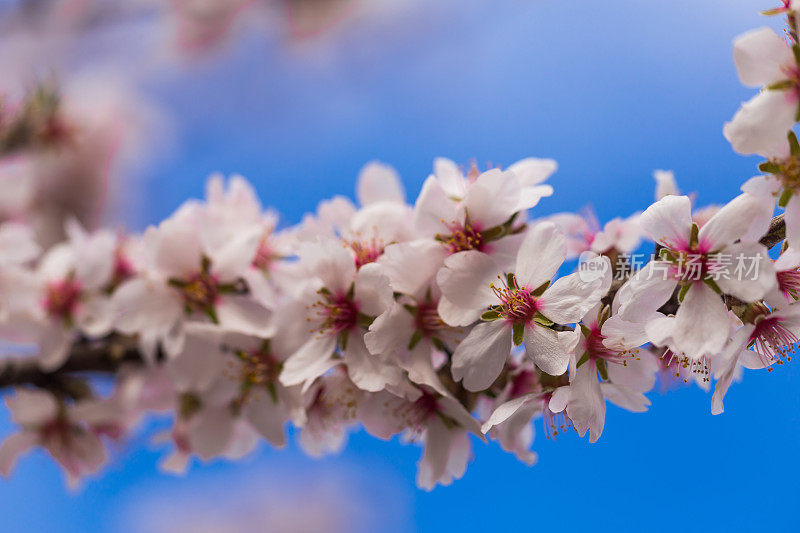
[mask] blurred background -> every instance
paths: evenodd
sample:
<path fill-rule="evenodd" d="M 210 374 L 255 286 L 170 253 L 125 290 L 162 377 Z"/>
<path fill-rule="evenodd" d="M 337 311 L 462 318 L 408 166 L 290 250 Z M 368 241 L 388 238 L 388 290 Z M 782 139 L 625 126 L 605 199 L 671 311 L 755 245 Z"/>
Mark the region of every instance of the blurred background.
<path fill-rule="evenodd" d="M 756 170 L 758 159 L 735 155 L 722 135 L 722 125 L 753 92 L 739 84 L 731 58 L 731 39 L 750 28 L 780 23 L 757 14 L 779 2 L 767 0 L 437 0 L 285 0 L 281 1 L 101 0 L 0 0 L 0 90 L 11 102 L 44 81 L 64 88 L 77 115 L 93 117 L 96 135 L 108 140 L 109 167 L 98 173 L 101 183 L 80 188 L 81 201 L 93 190 L 104 199 L 102 212 L 86 213 L 116 227 L 139 230 L 166 217 L 186 198 L 201 196 L 209 172 L 241 173 L 253 182 L 265 204 L 277 208 L 287 226 L 334 194 L 352 195 L 359 167 L 375 158 L 396 166 L 413 200 L 436 157 L 505 165 L 527 156 L 551 157 L 561 168 L 550 181 L 557 193 L 536 206 L 535 216 L 592 206 L 602 221 L 646 208 L 654 199 L 653 169 L 673 169 L 683 192 L 696 193 L 698 205 L 727 202 Z M 242 462 L 195 464 L 184 478 L 159 473 L 157 465 L 165 450 L 149 443 L 158 419 L 117 452 L 110 468 L 76 492 L 69 492 L 56 465 L 39 450 L 21 461 L 12 479 L 0 481 L 0 530 L 137 532 L 544 530 L 590 528 L 605 531 L 743 530 L 800 531 L 800 514 L 792 501 L 800 470 L 800 370 L 794 362 L 770 372 L 751 372 L 728 393 L 724 415 L 710 415 L 710 394 L 690 386 L 651 393 L 651 412 L 637 415 L 609 406 L 604 435 L 594 446 L 572 434 L 534 443 L 540 462 L 529 468 L 498 447 L 474 441 L 475 457 L 463 479 L 429 493 L 414 488 L 419 448 L 394 441 L 385 444 L 358 431 L 340 456 L 316 460 L 305 457 L 293 443 L 284 450 L 265 448 Z M 0 201 L 0 215 L 32 197 L 24 191 Z M 20 160 L 0 161 L 0 181 L 20 172 Z M 79 163 L 46 160 L 55 176 Z M 0 435 L 12 431 L 6 409 L 1 409 Z"/>

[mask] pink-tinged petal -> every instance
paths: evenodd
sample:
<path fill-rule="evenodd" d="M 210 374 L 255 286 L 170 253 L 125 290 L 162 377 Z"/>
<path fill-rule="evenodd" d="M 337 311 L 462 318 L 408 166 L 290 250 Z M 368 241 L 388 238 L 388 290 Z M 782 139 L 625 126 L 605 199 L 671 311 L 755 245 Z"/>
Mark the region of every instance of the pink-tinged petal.
<path fill-rule="evenodd" d="M 795 60 L 791 49 L 785 40 L 776 34 L 773 29 L 763 27 L 746 32 L 734 40 L 733 56 L 741 82 L 745 85 L 756 87 L 764 85 L 769 85 L 787 78 L 786 67 L 795 67 Z"/>
<path fill-rule="evenodd" d="M 672 335 L 678 348 L 690 358 L 697 359 L 703 356 L 711 356 L 721 351 L 728 339 L 730 327 L 727 309 L 718 294 L 704 283 L 694 283 L 687 293 L 676 314 L 675 326 Z"/>
<path fill-rule="evenodd" d="M 112 298 L 115 328 L 126 334 L 131 334 L 150 331 L 157 332 L 168 330 L 184 313 L 181 300 L 177 293 L 162 283 L 140 278 L 134 278 L 124 283 L 114 291 Z"/>
<path fill-rule="evenodd" d="M 724 246 L 734 242 L 749 234 L 764 234 L 769 226 L 773 212 L 773 203 L 765 198 L 743 193 L 724 206 L 703 225 L 698 236 L 702 251 L 718 251 Z"/>
<path fill-rule="evenodd" d="M 437 179 L 431 176 L 425 181 L 415 204 L 414 213 L 414 230 L 417 235 L 425 237 L 432 238 L 439 234 L 449 234 L 446 224 L 463 221 L 463 214 L 459 215 L 456 202 L 450 198 Z"/>
<path fill-rule="evenodd" d="M 525 211 L 536 206 L 542 198 L 552 196 L 554 192 L 553 186 L 548 185 L 539 185 L 524 187 L 520 190 L 520 199 L 516 211 Z"/>
<path fill-rule="evenodd" d="M 786 239 L 790 247 L 796 249 L 800 250 L 800 193 L 795 192 L 789 201 L 785 209 L 785 215 L 784 220 L 786 228 Z"/>
<path fill-rule="evenodd" d="M 691 200 L 686 196 L 676 196 L 668 195 L 650 206 L 642 214 L 640 218 L 640 224 L 643 229 L 654 241 L 671 246 L 683 246 L 688 244 L 692 224 L 691 209 Z"/>
<path fill-rule="evenodd" d="M 28 451 L 38 443 L 38 437 L 34 432 L 24 431 L 22 432 L 13 434 L 6 438 L 0 446 L 0 473 L 5 477 L 9 477 L 19 457 Z"/>
<path fill-rule="evenodd" d="M 323 286 L 335 294 L 345 294 L 350 288 L 356 273 L 356 267 L 354 259 L 350 251 L 338 240 L 330 239 L 325 239 L 321 241 L 310 243 L 303 243 L 299 246 L 298 255 L 302 264 L 305 264 L 309 272 L 322 280 Z"/>
<path fill-rule="evenodd" d="M 109 231 L 101 231 L 76 244 L 75 277 L 86 290 L 98 290 L 104 288 L 112 280 L 115 262 L 115 254 L 118 244 L 116 235 Z"/>
<path fill-rule="evenodd" d="M 40 338 L 39 347 L 38 365 L 42 370 L 49 371 L 55 370 L 62 366 L 69 356 L 69 350 L 72 340 L 72 332 L 58 323 L 54 323 L 45 328 Z"/>
<path fill-rule="evenodd" d="M 261 244 L 263 229 L 259 227 L 254 227 L 247 230 L 241 230 L 232 236 L 228 235 L 226 241 L 215 246 L 209 245 L 204 246 L 206 255 L 211 261 L 212 272 L 221 280 L 228 281 L 236 280 L 249 270 Z"/>
<path fill-rule="evenodd" d="M 36 389 L 32 390 L 26 389 L 16 389 L 13 395 L 6 397 L 6 405 L 11 412 L 13 421 L 22 426 L 38 427 L 56 418 L 58 411 L 58 404 L 51 393 Z"/>
<path fill-rule="evenodd" d="M 607 364 L 608 376 L 613 384 L 626 387 L 632 391 L 643 393 L 650 391 L 655 384 L 656 374 L 659 370 L 659 364 L 657 358 L 651 353 L 645 350 L 641 350 L 632 357 L 628 357 L 624 365 L 618 364 Z"/>
<path fill-rule="evenodd" d="M 778 179 L 771 175 L 758 175 L 760 176 L 755 176 L 746 181 L 741 187 L 742 192 L 760 197 L 770 198 L 774 204 L 776 195 L 778 194 L 781 188 L 781 184 Z"/>
<path fill-rule="evenodd" d="M 78 307 L 75 313 L 75 320 L 78 327 L 83 333 L 90 337 L 100 337 L 110 332 L 113 325 L 113 307 L 110 298 L 100 295 L 93 295 L 92 297 L 82 302 Z"/>
<path fill-rule="evenodd" d="M 437 400 L 438 407 L 440 413 L 454 421 L 462 428 L 478 436 L 485 441 L 486 439 L 480 431 L 480 424 L 460 402 L 452 396 L 448 395 Z"/>
<path fill-rule="evenodd" d="M 437 305 L 437 313 L 444 322 L 451 326 L 468 326 L 478 321 L 483 311 L 483 308 L 463 308 L 455 305 L 445 297 L 441 297 Z"/>
<path fill-rule="evenodd" d="M 492 169 L 481 174 L 468 189 L 463 201 L 463 205 L 471 221 L 481 225 L 482 229 L 486 229 L 503 224 L 517 211 L 520 200 L 520 182 L 513 173 L 502 171 L 498 169 Z"/>
<path fill-rule="evenodd" d="M 244 417 L 248 420 L 255 430 L 275 447 L 283 447 L 286 442 L 285 428 L 286 416 L 283 406 L 275 402 L 270 395 L 263 391 L 252 397 L 245 403 L 243 413 Z"/>
<path fill-rule="evenodd" d="M 357 185 L 357 198 L 362 207 L 377 202 L 392 202 L 405 203 L 405 194 L 397 171 L 392 167 L 380 162 L 374 161 L 365 165 L 359 173 Z"/>
<path fill-rule="evenodd" d="M 224 453 L 233 433 L 234 419 L 231 411 L 228 406 L 203 407 L 195 416 L 190 434 L 190 443 L 193 450 L 204 460 L 209 460 Z"/>
<path fill-rule="evenodd" d="M 642 317 L 636 317 L 644 320 L 638 321 L 627 320 L 623 317 L 619 315 L 613 315 L 602 325 L 602 333 L 605 338 L 602 343 L 607 347 L 621 349 L 632 349 L 646 344 L 649 341 L 645 328 L 648 321 L 657 317 L 653 315 Z"/>
<path fill-rule="evenodd" d="M 500 374 L 504 365 L 510 354 L 512 343 L 511 333 L 509 324 L 502 320 L 477 324 L 463 341 L 457 346 L 452 358 L 452 370 L 453 378 L 457 381 L 463 380 L 463 384 L 466 389 L 472 391 L 479 391 L 487 389 Z"/>
<path fill-rule="evenodd" d="M 655 170 L 653 173 L 653 177 L 656 182 L 655 197 L 655 202 L 669 195 L 680 196 L 680 191 L 676 182 L 674 172 L 666 170 Z"/>
<path fill-rule="evenodd" d="M 538 301 L 540 313 L 555 323 L 564 324 L 574 323 L 580 320 L 591 308 L 597 304 L 601 297 L 600 290 L 605 280 L 605 276 L 584 281 L 584 275 L 579 272 L 560 278 L 546 290 Z"/>
<path fill-rule="evenodd" d="M 332 357 L 336 344 L 336 337 L 332 335 L 323 336 L 315 336 L 311 338 L 284 362 L 280 378 L 281 383 L 287 386 L 296 385 L 303 383 L 305 388 L 311 385 L 314 380 L 338 364 L 337 360 Z"/>
<path fill-rule="evenodd" d="M 613 383 L 602 383 L 600 386 L 603 397 L 615 405 L 619 407 L 635 413 L 646 412 L 651 404 L 650 400 L 642 393 L 631 388 Z"/>
<path fill-rule="evenodd" d="M 535 393 L 524 395 L 506 402 L 497 407 L 486 421 L 481 428 L 482 433 L 488 433 L 494 427 L 506 421 L 527 404 L 538 399 L 539 395 Z"/>
<path fill-rule="evenodd" d="M 796 95 L 793 91 L 771 90 L 764 90 L 742 105 L 731 121 L 725 124 L 723 130 L 724 136 L 731 144 L 734 150 L 741 154 L 758 154 L 768 158 L 779 157 L 788 153 L 787 132 L 792 129 L 798 106 L 798 100 Z"/>
<path fill-rule="evenodd" d="M 417 485 L 422 489 L 430 491 L 438 484 L 445 485 L 451 484 L 453 480 L 463 476 L 470 456 L 470 443 L 466 431 L 457 428 L 453 429 L 448 428 L 437 416 L 430 419 L 426 433 L 424 454 L 418 465 Z"/>
<path fill-rule="evenodd" d="M 381 266 L 375 263 L 371 263 L 363 266 L 359 269 L 355 277 L 354 296 L 361 312 L 370 316 L 377 316 L 384 312 L 392 305 L 393 301 L 392 291 L 389 279 L 385 274 Z"/>
<path fill-rule="evenodd" d="M 535 324 L 526 326 L 524 332 L 525 350 L 527 357 L 533 361 L 542 371 L 553 376 L 559 376 L 565 373 L 568 367 L 570 359 L 570 354 L 556 332 L 550 329 Z"/>
<path fill-rule="evenodd" d="M 401 360 L 400 365 L 407 371 L 409 380 L 415 384 L 428 386 L 440 394 L 445 395 L 449 393 L 441 381 L 433 364 L 433 347 L 430 341 L 424 340 L 410 351 L 407 362 Z"/>
<path fill-rule="evenodd" d="M 373 321 L 364 337 L 365 344 L 370 352 L 374 354 L 386 354 L 405 349 L 411 339 L 415 329 L 414 318 L 408 310 L 400 304 L 395 302 L 388 311 L 380 315 Z"/>
<path fill-rule="evenodd" d="M 541 412 L 540 402 L 528 402 L 501 424 L 496 426 L 492 434 L 493 438 L 498 441 L 502 449 L 516 455 L 517 459 L 529 466 L 534 465 L 538 460 L 538 455 L 529 448 L 533 442 L 534 434 L 532 418 Z"/>
<path fill-rule="evenodd" d="M 759 300 L 775 287 L 777 283 L 776 274 L 766 248 L 761 244 L 754 242 L 738 242 L 724 248 L 721 253 L 726 255 L 722 264 L 727 270 L 727 274 L 718 278 L 716 282 L 723 292 L 734 296 L 746 302 L 751 302 Z"/>
<path fill-rule="evenodd" d="M 466 310 L 484 310 L 488 306 L 498 301 L 490 285 L 499 282 L 498 277 L 504 273 L 490 255 L 474 250 L 453 254 L 446 259 L 444 268 L 440 270 L 437 276 L 437 281 L 443 296 L 456 306 Z"/>
<path fill-rule="evenodd" d="M 370 354 L 365 345 L 362 337 L 356 332 L 351 332 L 344 353 L 344 359 L 350 379 L 359 389 L 375 392 L 382 390 L 389 385 L 398 385 L 402 379 L 401 369 L 385 356 Z"/>
<path fill-rule="evenodd" d="M 31 228 L 20 223 L 6 222 L 0 226 L 0 264 L 22 264 L 33 260 L 41 253 L 41 249 L 35 241 L 35 234 Z"/>
<path fill-rule="evenodd" d="M 604 427 L 604 421 L 606 408 L 604 399 L 597 376 L 596 368 L 593 362 L 589 362 L 578 368 L 570 384 L 570 395 L 567 407 L 568 415 L 580 437 L 584 436 L 588 430 L 590 434 L 589 440 L 592 444 L 597 441 L 601 435 Z"/>
<path fill-rule="evenodd" d="M 529 229 L 519 249 L 514 272 L 519 285 L 534 289 L 552 279 L 565 259 L 566 255 L 566 240 L 564 235 L 553 222 L 541 222 Z"/>
<path fill-rule="evenodd" d="M 739 358 L 735 357 L 729 359 L 726 363 L 725 367 L 717 374 L 711 405 L 711 411 L 712 415 L 717 415 L 724 412 L 724 398 L 734 378 L 738 359 Z"/>
<path fill-rule="evenodd" d="M 166 368 L 176 389 L 180 391 L 188 391 L 203 392 L 209 389 L 225 369 L 225 362 L 221 348 L 223 333 L 220 329 L 199 325 L 189 329 L 183 350 L 167 361 Z"/>
<path fill-rule="evenodd" d="M 229 331 L 263 337 L 269 337 L 275 334 L 274 324 L 271 320 L 272 313 L 249 297 L 232 295 L 224 297 L 216 304 L 215 308 L 220 325 Z"/>
<path fill-rule="evenodd" d="M 451 160 L 444 158 L 436 158 L 434 161 L 434 170 L 435 178 L 438 182 L 445 193 L 449 196 L 459 199 L 463 198 L 466 188 L 465 180 L 462 172 L 456 163 Z"/>
<path fill-rule="evenodd" d="M 447 249 L 438 242 L 431 239 L 421 239 L 408 242 L 392 244 L 385 248 L 383 255 L 377 261 L 384 269 L 385 274 L 389 277 L 393 291 L 415 296 L 426 289 L 431 284 L 440 268 L 442 267 L 447 256 Z"/>
<path fill-rule="evenodd" d="M 382 391 L 366 396 L 366 400 L 358 403 L 358 417 L 367 432 L 374 437 L 384 440 L 389 440 L 395 435 L 408 428 L 410 422 L 406 416 L 408 412 L 408 400 L 385 391 Z"/>
<path fill-rule="evenodd" d="M 517 176 L 521 185 L 526 186 L 538 185 L 548 179 L 558 168 L 558 163 L 552 159 L 545 159 L 530 157 L 516 162 L 507 168 Z"/>
<path fill-rule="evenodd" d="M 149 227 L 145 235 L 146 246 L 152 246 L 153 256 L 156 268 L 167 277 L 176 277 L 181 278 L 198 270 L 201 264 L 202 250 L 199 230 L 190 221 L 176 215 L 172 218 L 165 220 L 157 229 Z"/>
<path fill-rule="evenodd" d="M 615 297 L 612 311 L 616 314 L 622 315 L 625 320 L 636 321 L 641 317 L 653 315 L 660 307 L 670 299 L 676 287 L 676 282 L 669 274 L 670 264 L 663 261 L 651 261 L 640 270 L 621 287 Z"/>

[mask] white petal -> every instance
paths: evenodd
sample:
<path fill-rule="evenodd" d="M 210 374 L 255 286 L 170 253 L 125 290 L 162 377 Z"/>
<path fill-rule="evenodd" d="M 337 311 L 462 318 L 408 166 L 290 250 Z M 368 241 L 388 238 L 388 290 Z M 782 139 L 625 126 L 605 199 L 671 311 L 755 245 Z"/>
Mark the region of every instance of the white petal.
<path fill-rule="evenodd" d="M 463 204 L 470 219 L 480 226 L 481 231 L 505 223 L 517 210 L 520 200 L 520 183 L 514 174 L 510 172 L 505 172 L 498 169 L 492 169 L 481 174 L 468 189 L 464 199 Z"/>
<path fill-rule="evenodd" d="M 730 327 L 727 310 L 719 295 L 703 283 L 699 282 L 693 284 L 687 293 L 676 314 L 676 321 L 672 336 L 680 350 L 690 357 L 696 359 L 704 355 L 710 356 L 721 351 L 727 341 Z"/>
<path fill-rule="evenodd" d="M 398 174 L 394 168 L 388 165 L 375 161 L 373 161 L 364 166 L 360 172 L 358 177 L 357 190 L 357 198 L 360 204 L 364 206 L 381 201 L 398 202 L 402 203 L 405 202 L 405 194 Z"/>
<path fill-rule="evenodd" d="M 723 249 L 721 253 L 726 255 L 722 264 L 727 270 L 727 275 L 721 276 L 715 281 L 724 293 L 732 295 L 746 302 L 752 302 L 762 298 L 777 285 L 775 270 L 767 250 L 763 245 L 753 242 L 738 242 Z"/>
<path fill-rule="evenodd" d="M 738 196 L 722 208 L 705 223 L 700 230 L 698 235 L 700 246 L 710 251 L 716 251 L 726 245 L 743 238 L 753 228 L 757 228 L 754 232 L 764 234 L 769 226 L 772 215 L 772 202 L 767 209 L 763 198 L 744 193 Z"/>
<path fill-rule="evenodd" d="M 495 426 L 504 422 L 513 415 L 526 404 L 537 399 L 539 395 L 535 393 L 524 395 L 506 402 L 497 407 L 492 413 L 485 423 L 481 426 L 481 432 L 486 433 Z"/>
<path fill-rule="evenodd" d="M 344 355 L 344 359 L 347 366 L 348 375 L 354 384 L 361 389 L 374 392 L 382 390 L 391 384 L 396 386 L 401 380 L 401 369 L 392 363 L 392 361 L 384 356 L 370 354 L 365 345 L 363 339 L 356 331 L 350 333 Z"/>
<path fill-rule="evenodd" d="M 421 239 L 413 241 L 393 244 L 386 247 L 382 256 L 378 259 L 378 263 L 384 267 L 384 271 L 389 278 L 393 291 L 410 295 L 417 295 L 431 283 L 447 257 L 446 248 L 440 243 L 431 239 Z"/>
<path fill-rule="evenodd" d="M 537 185 L 545 181 L 558 169 L 558 165 L 556 161 L 552 159 L 544 159 L 529 157 L 516 162 L 507 168 L 514 173 L 523 186 Z"/>
<path fill-rule="evenodd" d="M 452 368 L 453 378 L 458 381 L 463 379 L 463 384 L 466 389 L 472 391 L 486 390 L 500 374 L 504 365 L 510 354 L 512 343 L 510 326 L 502 320 L 496 320 L 491 322 L 486 322 L 476 325 L 465 339 L 457 346 L 452 358 Z"/>
<path fill-rule="evenodd" d="M 691 215 L 691 200 L 686 196 L 676 196 L 668 195 L 646 209 L 640 217 L 640 224 L 643 229 L 654 241 L 674 246 L 681 246 L 687 244 L 689 240 L 692 220 Z"/>
<path fill-rule="evenodd" d="M 380 315 L 373 321 L 364 337 L 365 343 L 369 351 L 374 354 L 392 353 L 397 350 L 405 349 L 409 343 L 414 331 L 414 316 L 400 304 L 395 302 L 387 312 Z"/>
<path fill-rule="evenodd" d="M 8 477 L 11 473 L 19 457 L 36 445 L 38 440 L 37 435 L 33 432 L 24 431 L 22 432 L 13 434 L 7 437 L 0 446 L 0 472 L 4 477 Z"/>
<path fill-rule="evenodd" d="M 764 90 L 748 101 L 744 103 L 734 116 L 732 120 L 724 125 L 723 132 L 725 137 L 731 144 L 734 150 L 742 154 L 758 154 L 768 158 L 779 157 L 788 153 L 787 133 L 792 129 L 798 106 L 797 96 L 793 91 L 770 90 Z"/>
<path fill-rule="evenodd" d="M 794 192 L 785 209 L 785 215 L 784 220 L 786 228 L 786 238 L 791 248 L 800 250 L 800 193 Z"/>
<path fill-rule="evenodd" d="M 528 231 L 519 249 L 514 272 L 520 286 L 526 286 L 531 289 L 535 289 L 545 282 L 551 280 L 566 257 L 566 241 L 564 235 L 553 222 L 543 222 L 535 225 Z"/>
<path fill-rule="evenodd" d="M 281 405 L 273 400 L 270 395 L 262 392 L 249 399 L 245 404 L 244 409 L 244 416 L 252 425 L 256 431 L 266 439 L 274 446 L 279 447 L 284 447 L 286 440 L 284 427 L 286 420 L 286 415 Z"/>
<path fill-rule="evenodd" d="M 546 317 L 559 324 L 567 324 L 579 321 L 591 308 L 597 304 L 601 296 L 598 290 L 603 282 L 603 278 L 597 278 L 587 282 L 581 279 L 581 273 L 574 273 L 559 279 L 547 289 L 538 301 L 540 312 Z"/>
<path fill-rule="evenodd" d="M 764 27 L 751 30 L 737 37 L 734 41 L 733 55 L 740 79 L 743 84 L 754 87 L 771 84 L 788 78 L 784 68 L 794 66 L 794 57 L 789 45 L 770 28 Z"/>
<path fill-rule="evenodd" d="M 387 310 L 393 302 L 392 291 L 388 277 L 385 275 L 381 266 L 375 263 L 371 263 L 363 266 L 359 269 L 355 277 L 354 298 L 358 305 L 361 312 L 371 316 L 376 316 Z"/>
<path fill-rule="evenodd" d="M 570 354 L 560 340 L 556 332 L 548 328 L 533 324 L 525 327 L 524 336 L 526 354 L 541 370 L 550 375 L 555 376 L 559 376 L 565 373 L 569 364 Z"/>
<path fill-rule="evenodd" d="M 263 337 L 269 337 L 275 333 L 271 318 L 272 313 L 247 296 L 225 295 L 215 306 L 216 311 L 220 326 L 229 331 Z"/>
<path fill-rule="evenodd" d="M 445 262 L 445 267 L 440 270 L 437 276 L 437 282 L 444 297 L 457 307 L 470 310 L 483 310 L 488 306 L 498 301 L 490 285 L 498 282 L 498 277 L 504 273 L 490 255 L 474 250 L 464 252 L 459 252 L 447 258 Z"/>
<path fill-rule="evenodd" d="M 288 386 L 304 383 L 307 388 L 314 380 L 335 366 L 338 362 L 332 357 L 336 343 L 336 337 L 331 335 L 315 336 L 310 339 L 284 362 L 280 378 L 281 383 Z"/>

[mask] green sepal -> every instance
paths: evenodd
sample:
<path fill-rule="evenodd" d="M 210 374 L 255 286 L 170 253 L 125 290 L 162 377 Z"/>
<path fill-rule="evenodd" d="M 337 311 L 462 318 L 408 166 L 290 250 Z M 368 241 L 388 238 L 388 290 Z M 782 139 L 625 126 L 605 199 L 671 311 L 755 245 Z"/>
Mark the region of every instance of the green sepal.
<path fill-rule="evenodd" d="M 785 13 L 785 8 L 780 7 L 778 8 L 773 8 L 765 10 L 760 11 L 760 14 L 766 16 L 771 16 L 780 15 L 784 13 Z"/>
<path fill-rule="evenodd" d="M 409 342 L 407 349 L 409 350 L 413 350 L 422 339 L 423 337 L 422 331 L 416 330 L 413 334 Z"/>
<path fill-rule="evenodd" d="M 596 366 L 599 373 L 601 377 L 604 381 L 609 381 L 609 378 L 605 361 L 601 359 L 597 361 Z"/>
<path fill-rule="evenodd" d="M 783 80 L 778 82 L 771 84 L 766 87 L 769 90 L 775 90 L 777 91 L 790 89 L 795 84 L 790 80 Z"/>
<path fill-rule="evenodd" d="M 219 324 L 219 320 L 216 311 L 213 306 L 209 306 L 204 309 L 204 312 L 214 324 Z"/>
<path fill-rule="evenodd" d="M 575 368 L 579 368 L 589 360 L 589 354 L 586 350 L 578 361 Z"/>
<path fill-rule="evenodd" d="M 548 327 L 552 326 L 556 323 L 539 313 L 537 313 L 534 318 L 534 322 L 543 326 Z"/>
<path fill-rule="evenodd" d="M 513 342 L 516 347 L 522 345 L 524 338 L 524 323 L 518 322 L 520 323 L 514 323 L 512 328 L 513 334 Z"/>
<path fill-rule="evenodd" d="M 717 294 L 721 295 L 724 293 L 723 292 L 716 282 L 713 279 L 707 278 L 703 280 L 705 284 L 714 290 Z"/>
<path fill-rule="evenodd" d="M 273 402 L 277 404 L 278 402 L 278 396 L 276 387 L 274 382 L 269 382 L 266 384 L 266 388 Z"/>
<path fill-rule="evenodd" d="M 759 170 L 763 172 L 772 174 L 776 174 L 780 172 L 780 166 L 775 163 L 771 161 L 766 161 L 758 165 Z"/>
<path fill-rule="evenodd" d="M 591 334 L 591 331 L 585 324 L 581 323 L 580 326 L 581 332 L 582 332 L 584 336 L 588 338 Z"/>
<path fill-rule="evenodd" d="M 500 315 L 498 311 L 493 309 L 492 309 L 485 311 L 480 317 L 482 321 L 487 321 L 487 322 L 496 320 L 500 318 Z"/>
<path fill-rule="evenodd" d="M 507 286 L 510 288 L 518 288 L 516 279 L 515 274 L 511 273 L 507 273 L 506 276 Z"/>
<path fill-rule="evenodd" d="M 791 188 L 785 188 L 782 192 L 779 198 L 778 203 L 778 207 L 785 208 L 788 204 L 794 192 Z"/>
<path fill-rule="evenodd" d="M 684 299 L 686 294 L 691 286 L 691 284 L 684 284 L 686 285 L 682 285 L 678 295 L 678 298 L 679 302 L 683 302 Z"/>
<path fill-rule="evenodd" d="M 796 156 L 800 156 L 800 143 L 794 131 L 789 131 L 787 135 L 788 140 L 790 145 L 790 151 L 791 155 Z"/>
<path fill-rule="evenodd" d="M 693 222 L 691 229 L 690 242 L 690 246 L 693 247 L 697 245 L 699 241 L 699 228 L 698 224 L 694 223 Z"/>
<path fill-rule="evenodd" d="M 550 285 L 551 281 L 548 280 L 538 287 L 531 293 L 533 297 L 538 297 L 542 295 Z"/>
<path fill-rule="evenodd" d="M 442 352 L 449 352 L 444 344 L 440 339 L 436 337 L 431 337 L 431 341 L 436 349 Z"/>
<path fill-rule="evenodd" d="M 347 347 L 348 337 L 349 332 L 347 330 L 340 332 L 339 339 L 339 344 L 342 351 L 345 351 Z"/>
<path fill-rule="evenodd" d="M 507 233 L 505 228 L 502 226 L 496 226 L 481 232 L 481 237 L 484 242 L 491 242 L 499 239 Z"/>
<path fill-rule="evenodd" d="M 359 312 L 358 317 L 358 323 L 361 327 L 365 328 L 369 328 L 372 324 L 375 321 L 376 317 L 369 316 Z"/>

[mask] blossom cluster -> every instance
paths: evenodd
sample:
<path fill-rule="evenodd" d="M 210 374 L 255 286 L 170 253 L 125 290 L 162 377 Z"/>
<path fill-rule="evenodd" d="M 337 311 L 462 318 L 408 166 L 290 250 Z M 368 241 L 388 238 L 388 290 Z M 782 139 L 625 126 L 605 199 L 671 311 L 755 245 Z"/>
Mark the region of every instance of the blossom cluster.
<path fill-rule="evenodd" d="M 734 41 L 734 57 L 743 83 L 764 87 L 723 129 L 736 151 L 763 155 L 762 173 L 743 184 L 741 194 L 723 206 L 696 209 L 690 196 L 681 195 L 670 172 L 656 171 L 656 201 L 640 213 L 600 224 L 590 212 L 536 218 L 531 210 L 555 193 L 546 182 L 557 166 L 553 160 L 528 158 L 504 168 L 479 169 L 439 158 L 416 199 L 409 203 L 395 169 L 376 161 L 365 166 L 358 177 L 355 203 L 342 196 L 327 200 L 295 226 L 282 227 L 243 177 L 211 176 L 204 199 L 187 201 L 164 221 L 139 235 L 87 229 L 75 219 L 66 220 L 64 241 L 45 248 L 27 224 L 13 220 L 0 224 L 0 337 L 6 349 L 30 350 L 47 381 L 16 389 L 6 402 L 21 430 L 0 445 L 0 472 L 8 475 L 21 452 L 40 445 L 63 467 L 71 484 L 99 470 L 107 460 L 106 446 L 129 435 L 147 412 L 170 412 L 173 426 L 156 439 L 171 447 L 162 464 L 169 471 L 183 471 L 192 459 L 242 458 L 263 439 L 277 447 L 285 446 L 290 425 L 306 453 L 317 456 L 338 451 L 356 426 L 383 440 L 399 434 L 424 447 L 417 480 L 426 490 L 463 476 L 477 439 L 494 441 L 527 464 L 535 463 L 533 420 L 539 419 L 548 438 L 573 430 L 594 443 L 603 433 L 607 401 L 631 412 L 646 412 L 656 379 L 691 382 L 712 392 L 711 413 L 722 413 L 725 393 L 744 368 L 767 370 L 790 359 L 800 331 L 800 145 L 792 132 L 800 102 L 800 47 L 796 42 L 795 6 L 786 4 L 775 12 L 788 13 L 790 43 L 767 28 L 748 33 Z M 64 376 L 74 359 L 100 348 L 115 371 L 113 392 L 102 395 L 78 375 Z M 771 256 L 764 237 L 770 230 L 776 204 L 785 210 L 786 241 Z M 644 266 L 623 270 L 644 239 L 656 243 L 655 257 Z M 718 275 L 734 261 L 748 266 L 739 275 Z"/>

